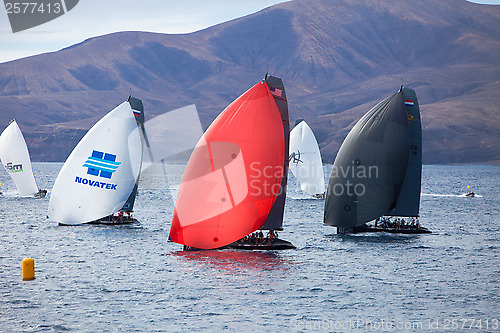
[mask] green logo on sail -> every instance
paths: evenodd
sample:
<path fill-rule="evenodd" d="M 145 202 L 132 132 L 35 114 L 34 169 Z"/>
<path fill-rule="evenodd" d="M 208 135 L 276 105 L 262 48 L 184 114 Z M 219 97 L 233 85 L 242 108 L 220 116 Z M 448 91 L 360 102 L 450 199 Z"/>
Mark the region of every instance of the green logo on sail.
<path fill-rule="evenodd" d="M 13 165 L 11 162 L 7 163 L 5 167 L 6 167 L 7 171 L 7 172 L 12 173 L 22 172 L 23 170 L 22 164 Z"/>

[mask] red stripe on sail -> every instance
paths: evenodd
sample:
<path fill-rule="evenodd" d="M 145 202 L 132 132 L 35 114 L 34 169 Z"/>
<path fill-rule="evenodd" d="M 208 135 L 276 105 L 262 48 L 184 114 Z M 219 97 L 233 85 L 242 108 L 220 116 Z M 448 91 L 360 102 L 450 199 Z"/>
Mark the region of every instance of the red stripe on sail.
<path fill-rule="evenodd" d="M 265 222 L 279 191 L 283 175 L 284 145 L 284 137 L 282 121 L 278 108 L 266 82 L 259 82 L 227 107 L 210 126 L 198 143 L 188 162 L 180 186 L 170 232 L 171 241 L 202 249 L 212 249 L 227 245 L 259 229 Z"/>

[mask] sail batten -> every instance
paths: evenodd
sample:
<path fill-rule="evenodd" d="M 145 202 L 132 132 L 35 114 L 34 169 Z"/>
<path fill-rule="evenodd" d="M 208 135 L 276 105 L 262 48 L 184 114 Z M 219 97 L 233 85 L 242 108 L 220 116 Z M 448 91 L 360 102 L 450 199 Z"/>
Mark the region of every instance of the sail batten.
<path fill-rule="evenodd" d="M 16 121 L 14 119 L 0 136 L 0 159 L 5 169 L 11 177 L 16 186 L 21 197 L 25 197 L 34 196 L 39 191 L 33 174 L 31 161 L 26 143 L 22 133 Z"/>

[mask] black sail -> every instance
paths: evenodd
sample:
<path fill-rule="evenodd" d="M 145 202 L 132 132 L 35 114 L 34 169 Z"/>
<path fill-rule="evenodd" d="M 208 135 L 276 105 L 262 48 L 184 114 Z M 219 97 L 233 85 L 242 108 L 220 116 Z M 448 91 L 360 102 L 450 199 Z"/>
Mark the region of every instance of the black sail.
<path fill-rule="evenodd" d="M 395 208 L 405 176 L 410 152 L 410 131 L 403 97 L 401 91 L 379 103 L 364 115 L 351 130 L 344 141 L 335 159 L 328 187 L 325 203 L 324 224 L 342 228 L 348 228 L 365 223 L 386 214 Z"/>
<path fill-rule="evenodd" d="M 289 144 L 290 130 L 288 108 L 287 98 L 286 96 L 284 84 L 280 78 L 267 75 L 265 81 L 269 87 L 280 112 L 283 124 L 285 149 L 283 165 L 283 170 L 277 170 L 283 172 L 283 175 L 280 192 L 271 210 L 265 223 L 261 228 L 261 230 L 283 230 L 283 220 L 286 195 L 288 172 L 289 158 L 288 160 L 289 152 Z"/>
<path fill-rule="evenodd" d="M 407 171 L 395 209 L 385 215 L 395 216 L 419 217 L 419 211 L 421 187 L 422 159 L 422 136 L 420 112 L 416 94 L 414 90 L 407 88 L 402 88 L 402 95 L 405 101 L 405 105 L 410 129 L 410 152 Z"/>

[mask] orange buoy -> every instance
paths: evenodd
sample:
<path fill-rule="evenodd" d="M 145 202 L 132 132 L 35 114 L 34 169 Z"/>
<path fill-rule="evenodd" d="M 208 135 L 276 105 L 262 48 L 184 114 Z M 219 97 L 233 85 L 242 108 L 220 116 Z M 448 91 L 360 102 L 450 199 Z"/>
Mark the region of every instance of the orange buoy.
<path fill-rule="evenodd" d="M 36 279 L 35 278 L 34 259 L 30 258 L 26 258 L 22 260 L 22 272 L 23 280 L 25 281 L 32 280 Z"/>

